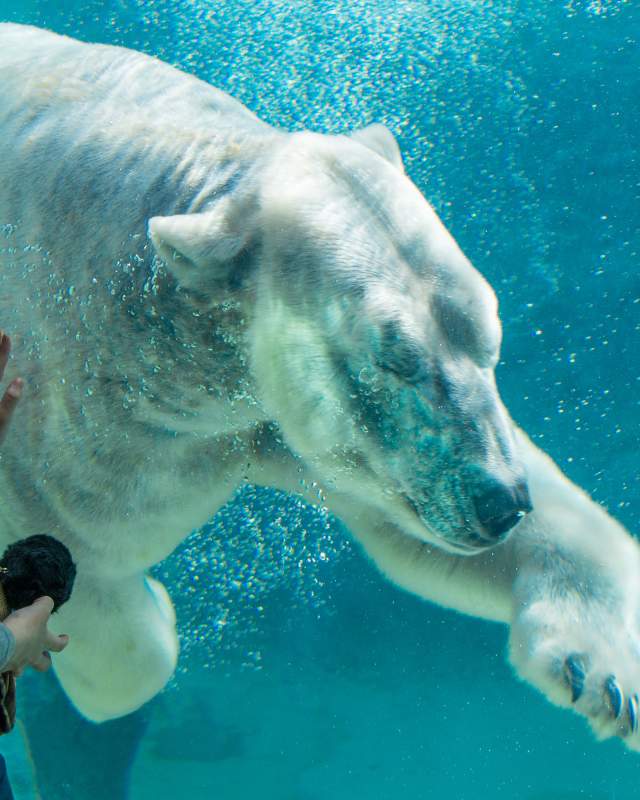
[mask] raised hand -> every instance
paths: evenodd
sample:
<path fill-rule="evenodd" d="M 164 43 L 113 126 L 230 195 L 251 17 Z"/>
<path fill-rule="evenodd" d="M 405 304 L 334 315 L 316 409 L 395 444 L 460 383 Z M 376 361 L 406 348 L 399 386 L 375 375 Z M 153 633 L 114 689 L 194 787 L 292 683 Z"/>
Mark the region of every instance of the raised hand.
<path fill-rule="evenodd" d="M 16 643 L 15 651 L 10 661 L 4 668 L 14 672 L 19 677 L 26 667 L 30 666 L 38 671 L 46 671 L 51 665 L 51 658 L 48 651 L 60 652 L 68 645 L 68 635 L 56 635 L 49 631 L 47 626 L 53 607 L 53 600 L 49 597 L 45 596 L 39 598 L 30 606 L 15 611 L 4 620 L 4 624 L 13 632 Z"/>
<path fill-rule="evenodd" d="M 4 438 L 12 414 L 17 404 L 22 392 L 23 386 L 23 380 L 20 378 L 15 378 L 10 383 L 0 401 L 0 442 Z M 0 332 L 0 379 L 2 379 L 9 357 L 11 346 L 10 337 L 3 332 Z"/>

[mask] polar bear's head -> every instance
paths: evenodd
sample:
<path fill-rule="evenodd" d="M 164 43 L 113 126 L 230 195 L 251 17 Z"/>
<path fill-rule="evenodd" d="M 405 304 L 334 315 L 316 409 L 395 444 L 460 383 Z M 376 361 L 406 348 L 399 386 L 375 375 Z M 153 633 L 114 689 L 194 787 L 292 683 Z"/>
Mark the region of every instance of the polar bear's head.
<path fill-rule="evenodd" d="M 378 506 L 414 536 L 458 552 L 472 552 L 499 542 L 530 506 L 523 470 L 516 451 L 512 423 L 499 398 L 494 377 L 501 336 L 494 292 L 467 260 L 427 202 L 403 172 L 395 140 L 380 125 L 349 138 L 301 133 L 289 137 L 266 169 L 257 204 L 244 220 L 252 230 L 252 264 L 242 269 L 252 271 L 253 311 L 250 360 L 262 403 L 279 426 L 288 445 L 337 491 L 356 495 L 369 504 Z M 248 235 L 236 218 L 234 233 L 225 240 L 235 254 L 248 248 L 239 241 Z"/>
<path fill-rule="evenodd" d="M 494 376 L 501 336 L 494 292 L 467 260 L 418 190 L 403 173 L 396 142 L 379 125 L 352 138 L 295 135 L 268 180 L 263 201 L 264 259 L 259 281 L 252 362 L 264 397 L 290 445 L 340 491 L 355 492 L 371 504 L 378 504 L 417 536 L 457 550 L 473 550 L 496 543 L 530 507 L 522 466 L 517 456 L 511 422 L 499 398 Z"/>

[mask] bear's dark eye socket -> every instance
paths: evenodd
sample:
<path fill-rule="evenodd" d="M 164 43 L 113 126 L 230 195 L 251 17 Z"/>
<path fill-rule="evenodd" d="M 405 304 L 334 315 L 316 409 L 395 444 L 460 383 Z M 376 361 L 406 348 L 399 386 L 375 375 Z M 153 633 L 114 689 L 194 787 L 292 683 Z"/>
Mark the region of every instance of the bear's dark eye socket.
<path fill-rule="evenodd" d="M 431 306 L 435 321 L 451 346 L 456 350 L 465 352 L 480 363 L 491 362 L 498 356 L 492 344 L 483 333 L 474 317 L 471 309 L 460 308 L 456 303 L 444 295 L 438 294 L 431 299 Z"/>
<path fill-rule="evenodd" d="M 428 378 L 428 372 L 426 360 L 419 347 L 404 336 L 395 323 L 386 323 L 381 332 L 380 351 L 377 361 L 378 366 L 382 369 L 392 373 L 404 381 L 412 384 L 424 381 Z"/>

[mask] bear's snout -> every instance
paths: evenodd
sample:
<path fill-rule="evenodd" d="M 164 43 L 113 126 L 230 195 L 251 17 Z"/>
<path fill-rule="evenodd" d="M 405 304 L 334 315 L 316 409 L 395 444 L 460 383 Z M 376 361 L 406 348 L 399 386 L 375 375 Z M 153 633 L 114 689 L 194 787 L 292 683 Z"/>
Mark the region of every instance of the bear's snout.
<path fill-rule="evenodd" d="M 511 486 L 496 484 L 482 494 L 474 498 L 474 507 L 485 538 L 492 541 L 499 541 L 510 531 L 523 516 L 533 510 L 527 485 L 523 480 Z"/>

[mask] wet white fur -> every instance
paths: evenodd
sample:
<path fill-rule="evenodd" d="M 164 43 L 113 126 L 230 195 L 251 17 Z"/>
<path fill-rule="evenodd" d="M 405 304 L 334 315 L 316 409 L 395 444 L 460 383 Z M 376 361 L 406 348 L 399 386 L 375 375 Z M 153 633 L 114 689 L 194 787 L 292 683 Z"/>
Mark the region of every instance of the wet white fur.
<path fill-rule="evenodd" d="M 615 673 L 626 696 L 640 688 L 638 547 L 629 535 L 513 426 L 495 391 L 493 372 L 500 337 L 495 298 L 403 171 L 396 143 L 380 126 L 347 138 L 277 132 L 225 95 L 150 58 L 115 48 L 84 45 L 27 27 L 0 24 L 0 224 L 12 225 L 0 247 L 0 324 L 15 337 L 15 368 L 27 378 L 26 396 L 1 456 L 3 507 L 0 544 L 48 529 L 70 545 L 79 567 L 78 588 L 54 627 L 71 634 L 71 645 L 55 662 L 58 675 L 73 702 L 86 716 L 100 721 L 133 711 L 162 688 L 174 669 L 178 648 L 171 602 L 163 588 L 143 575 L 224 502 L 244 479 L 297 492 L 301 476 L 323 483 L 330 504 L 390 580 L 438 604 L 511 625 L 510 657 L 518 673 L 559 705 L 572 705 L 562 669 L 567 654 L 582 653 L 590 667 L 583 696 L 575 706 L 600 736 L 625 733 L 625 722 L 613 722 L 602 683 Z M 482 469 L 502 481 L 528 477 L 534 508 L 504 544 L 476 556 L 455 555 L 445 526 L 464 515 L 465 491 L 455 503 L 437 488 L 467 467 L 447 460 L 431 471 L 405 445 L 390 459 L 362 430 L 336 372 L 335 348 L 367 372 L 370 331 L 390 319 L 444 370 L 461 407 L 475 414 L 486 453 Z M 475 326 L 470 344 L 452 340 L 428 310 L 439 295 Z M 432 486 L 434 522 L 419 519 L 401 498 L 419 468 Z M 118 261 L 135 251 L 149 286 L 137 300 Z M 205 318 L 225 333 L 209 341 L 206 327 L 191 330 Z M 229 271 L 245 269 L 249 276 L 239 291 Z M 157 175 L 175 175 L 176 206 L 166 181 Z M 259 264 L 249 256 L 260 238 Z M 460 436 L 454 425 L 442 435 Z M 398 383 L 398 397 L 411 396 Z M 639 736 L 626 739 L 637 750 Z"/>

